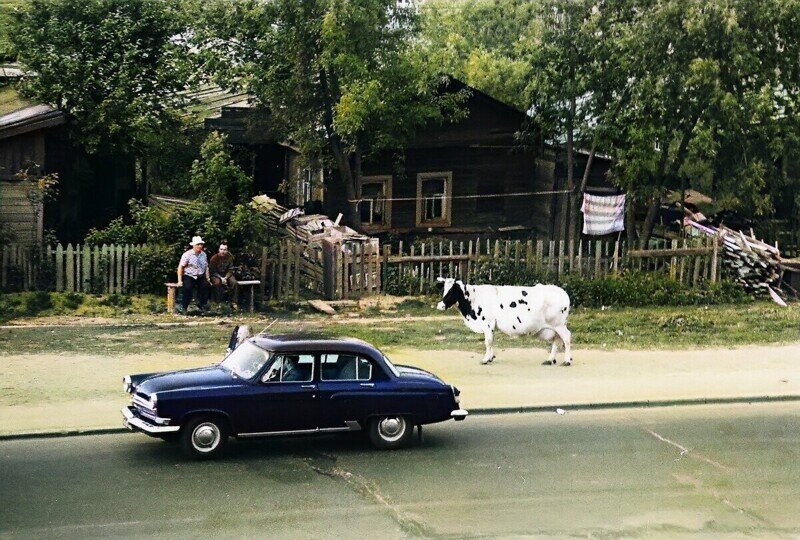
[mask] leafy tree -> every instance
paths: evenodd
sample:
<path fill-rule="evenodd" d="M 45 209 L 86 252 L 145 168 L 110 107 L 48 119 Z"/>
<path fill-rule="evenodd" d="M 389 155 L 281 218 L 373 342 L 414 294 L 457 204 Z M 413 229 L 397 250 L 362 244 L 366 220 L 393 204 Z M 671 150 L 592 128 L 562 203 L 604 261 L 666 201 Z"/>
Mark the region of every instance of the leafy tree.
<path fill-rule="evenodd" d="M 525 0 L 469 0 L 462 2 L 454 2 L 447 0 L 429 0 L 421 4 L 421 40 L 432 65 L 440 66 L 443 73 L 452 75 L 500 100 L 526 110 L 529 104 L 524 92 L 531 75 L 531 67 L 525 56 L 525 44 L 540 32 L 540 20 L 534 16 L 538 3 Z"/>
<path fill-rule="evenodd" d="M 775 169 L 774 158 L 781 152 L 772 144 L 779 139 L 779 118 L 797 103 L 796 30 L 789 21 L 797 19 L 797 4 L 788 5 L 778 1 L 742 0 L 733 3 L 725 1 L 676 0 L 661 2 L 639 1 L 637 15 L 627 29 L 621 43 L 630 62 L 622 66 L 632 83 L 630 103 L 620 114 L 614 146 L 615 172 L 621 185 L 648 206 L 640 243 L 646 246 L 653 230 L 662 196 L 669 183 L 704 166 L 713 177 L 715 195 L 723 199 L 736 194 L 750 198 L 749 204 L 757 214 L 766 212 L 771 206 L 767 190 L 768 171 Z"/>
<path fill-rule="evenodd" d="M 182 59 L 185 52 L 175 38 L 185 27 L 178 0 L 31 0 L 16 16 L 10 36 L 19 60 L 37 74 L 24 80 L 23 89 L 29 96 L 61 108 L 73 120 L 80 138 L 89 150 L 118 148 L 124 151 L 141 151 L 145 138 L 154 131 L 168 127 L 171 119 L 170 106 L 179 100 L 177 92 L 185 87 L 189 74 Z"/>
<path fill-rule="evenodd" d="M 417 128 L 429 122 L 444 120 L 444 111 L 455 107 L 459 96 L 437 92 L 443 79 L 430 73 L 414 39 L 417 31 L 415 10 L 401 6 L 394 0 L 277 0 L 270 2 L 247 0 L 233 4 L 222 0 L 216 0 L 198 5 L 201 23 L 194 28 L 196 45 L 207 69 L 219 84 L 244 88 L 269 110 L 269 126 L 277 136 L 290 140 L 308 155 L 329 157 L 339 172 L 335 189 L 354 201 L 363 160 L 387 150 L 399 155 Z M 359 227 L 360 220 L 354 204 L 347 204 L 345 218 L 351 225 Z"/>
<path fill-rule="evenodd" d="M 196 197 L 190 204 L 166 211 L 154 206 L 146 206 L 135 200 L 130 201 L 130 219 L 116 218 L 103 230 L 91 230 L 85 239 L 88 244 L 121 243 L 135 244 L 146 243 L 149 247 L 136 263 L 150 269 L 145 283 L 136 285 L 145 291 L 154 283 L 158 286 L 174 272 L 178 257 L 191 237 L 199 234 L 212 246 L 226 239 L 237 253 L 237 258 L 245 263 L 257 260 L 266 235 L 265 226 L 257 211 L 249 205 L 251 178 L 232 160 L 230 147 L 223 135 L 212 132 L 201 146 L 200 158 L 193 163 L 188 181 Z M 152 281 L 153 275 L 160 275 L 156 282 Z"/>

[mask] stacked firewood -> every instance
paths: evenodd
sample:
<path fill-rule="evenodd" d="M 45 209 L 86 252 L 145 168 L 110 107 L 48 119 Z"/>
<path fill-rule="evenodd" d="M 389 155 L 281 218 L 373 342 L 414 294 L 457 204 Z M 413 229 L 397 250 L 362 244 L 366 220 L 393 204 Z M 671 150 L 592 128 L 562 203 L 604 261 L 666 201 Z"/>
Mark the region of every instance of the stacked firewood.
<path fill-rule="evenodd" d="M 748 292 L 772 296 L 770 291 L 779 288 L 781 277 L 781 259 L 778 249 L 754 238 L 745 236 L 741 231 L 734 231 L 722 226 L 725 231 L 722 237 L 724 251 L 723 264 L 730 268 L 735 280 L 743 286 Z"/>
<path fill-rule="evenodd" d="M 707 234 L 715 236 L 721 240 L 723 249 L 722 263 L 730 272 L 731 277 L 749 293 L 774 297 L 780 285 L 782 273 L 780 251 L 775 247 L 755 238 L 751 230 L 748 236 L 742 232 L 723 226 L 703 225 L 693 221 L 688 221 L 691 226 Z"/>

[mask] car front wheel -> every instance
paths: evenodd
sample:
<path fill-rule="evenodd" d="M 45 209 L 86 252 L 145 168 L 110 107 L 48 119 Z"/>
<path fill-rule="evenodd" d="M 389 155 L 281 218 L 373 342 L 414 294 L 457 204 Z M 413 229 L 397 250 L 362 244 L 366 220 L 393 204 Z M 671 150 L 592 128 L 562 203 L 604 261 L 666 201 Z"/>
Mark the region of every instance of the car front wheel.
<path fill-rule="evenodd" d="M 413 434 L 413 426 L 406 417 L 400 416 L 385 416 L 376 418 L 371 421 L 369 434 L 371 443 L 377 448 L 387 450 L 400 448 L 406 446 L 409 442 Z"/>
<path fill-rule="evenodd" d="M 223 450 L 227 442 L 228 436 L 226 425 L 220 419 L 212 417 L 197 417 L 190 420 L 184 427 L 181 432 L 181 445 L 184 452 L 187 456 L 199 459 L 208 459 L 218 456 Z"/>

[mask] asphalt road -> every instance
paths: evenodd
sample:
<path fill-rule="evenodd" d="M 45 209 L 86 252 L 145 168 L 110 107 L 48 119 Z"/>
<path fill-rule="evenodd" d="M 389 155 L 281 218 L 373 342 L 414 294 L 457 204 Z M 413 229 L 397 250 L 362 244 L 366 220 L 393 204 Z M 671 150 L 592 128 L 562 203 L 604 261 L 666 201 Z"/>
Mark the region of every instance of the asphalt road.
<path fill-rule="evenodd" d="M 482 416 L 426 428 L 423 444 L 398 452 L 373 452 L 358 435 L 233 442 L 225 459 L 214 462 L 187 462 L 173 445 L 133 434 L 0 442 L 0 537 L 16 537 L 203 536 L 362 537 L 594 536 L 605 537 L 746 536 L 795 536 L 800 534 L 800 405 L 791 403 L 677 408 Z"/>

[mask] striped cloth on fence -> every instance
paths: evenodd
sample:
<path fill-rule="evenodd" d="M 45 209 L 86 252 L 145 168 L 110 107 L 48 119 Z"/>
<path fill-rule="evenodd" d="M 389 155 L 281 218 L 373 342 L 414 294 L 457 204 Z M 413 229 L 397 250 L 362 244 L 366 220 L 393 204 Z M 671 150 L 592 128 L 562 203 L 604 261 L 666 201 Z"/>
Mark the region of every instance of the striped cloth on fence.
<path fill-rule="evenodd" d="M 624 216 L 626 195 L 605 196 L 584 194 L 581 210 L 584 215 L 583 233 L 589 235 L 603 235 L 624 230 Z"/>

